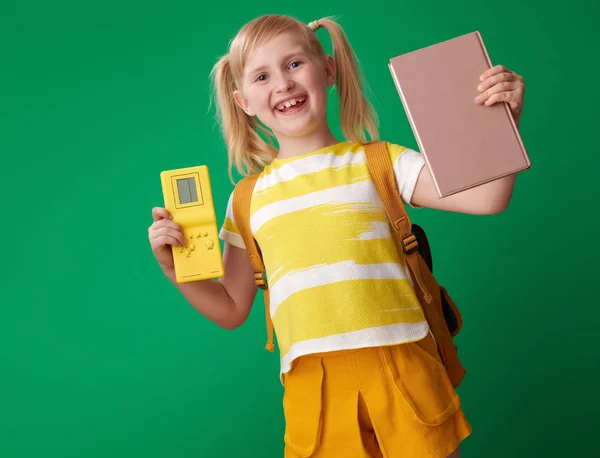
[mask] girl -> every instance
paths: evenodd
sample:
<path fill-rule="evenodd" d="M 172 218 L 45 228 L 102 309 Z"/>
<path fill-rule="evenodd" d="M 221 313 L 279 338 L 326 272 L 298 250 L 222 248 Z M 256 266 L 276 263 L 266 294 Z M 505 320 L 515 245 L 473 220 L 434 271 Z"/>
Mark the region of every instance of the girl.
<path fill-rule="evenodd" d="M 447 376 L 408 275 L 405 261 L 395 246 L 385 214 L 365 164 L 364 141 L 378 139 L 375 113 L 361 90 L 359 71 L 352 49 L 339 25 L 328 17 L 306 25 L 288 16 L 266 15 L 246 24 L 230 43 L 229 52 L 218 61 L 213 70 L 220 119 L 231 162 L 243 173 L 260 173 L 251 202 L 251 228 L 262 252 L 270 283 L 271 311 L 281 356 L 281 374 L 285 389 L 284 400 L 286 457 L 358 457 L 457 457 L 459 444 L 471 431 L 458 397 Z M 149 239 L 154 253 L 166 276 L 199 312 L 222 327 L 233 330 L 247 319 L 257 290 L 254 274 L 233 216 L 231 197 L 223 227 L 225 273 L 222 279 L 176 284 L 170 245 L 186 245 L 185 236 L 164 208 L 153 208 Z M 474 214 L 491 214 L 503 211 L 511 198 L 515 176 L 510 176 L 439 200 L 430 172 L 419 153 L 398 145 L 387 143 L 394 167 L 399 192 L 407 205 Z M 499 65 L 480 75 L 478 103 L 508 102 L 518 123 L 523 103 L 524 83 L 521 77 Z M 328 125 L 326 109 L 328 87 L 336 84 L 340 99 L 340 118 L 345 141 L 336 140 Z M 321 27 L 330 32 L 335 57 L 327 56 L 314 32 Z M 278 148 L 263 138 L 275 138 Z"/>

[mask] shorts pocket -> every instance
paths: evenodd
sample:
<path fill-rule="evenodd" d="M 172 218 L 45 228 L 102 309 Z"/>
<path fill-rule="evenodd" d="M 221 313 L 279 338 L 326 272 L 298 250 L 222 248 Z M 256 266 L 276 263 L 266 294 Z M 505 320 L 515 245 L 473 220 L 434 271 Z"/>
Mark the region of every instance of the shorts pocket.
<path fill-rule="evenodd" d="M 417 421 L 428 426 L 437 426 L 445 422 L 456 412 L 460 405 L 460 400 L 437 353 L 437 348 L 432 336 L 429 334 L 420 341 L 381 348 L 388 374 L 401 395 L 413 416 Z"/>
<path fill-rule="evenodd" d="M 283 403 L 286 426 L 285 431 L 285 442 L 298 457 L 304 458 L 312 456 L 317 449 L 321 438 L 322 424 L 322 403 L 323 367 L 321 358 L 302 358 L 297 360 L 291 372 L 285 375 L 285 387 Z"/>

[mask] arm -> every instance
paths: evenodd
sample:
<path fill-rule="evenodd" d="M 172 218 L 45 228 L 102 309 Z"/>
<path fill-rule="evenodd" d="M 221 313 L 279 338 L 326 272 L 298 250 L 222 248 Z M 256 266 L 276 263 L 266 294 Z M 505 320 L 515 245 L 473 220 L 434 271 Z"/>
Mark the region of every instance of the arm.
<path fill-rule="evenodd" d="M 439 197 L 428 166 L 425 164 L 420 172 L 411 200 L 411 204 L 418 207 L 426 207 L 434 209 L 478 215 L 488 215 L 500 213 L 506 209 L 511 199 L 516 176 L 515 174 L 443 198 Z"/>
<path fill-rule="evenodd" d="M 174 269 L 164 270 L 166 276 L 196 310 L 219 326 L 228 329 L 234 329 L 242 325 L 246 320 L 250 312 L 257 290 L 254 280 L 254 271 L 248 257 L 247 251 L 225 242 L 223 258 L 224 266 L 224 276 L 218 280 L 205 280 L 180 284 L 176 282 Z"/>

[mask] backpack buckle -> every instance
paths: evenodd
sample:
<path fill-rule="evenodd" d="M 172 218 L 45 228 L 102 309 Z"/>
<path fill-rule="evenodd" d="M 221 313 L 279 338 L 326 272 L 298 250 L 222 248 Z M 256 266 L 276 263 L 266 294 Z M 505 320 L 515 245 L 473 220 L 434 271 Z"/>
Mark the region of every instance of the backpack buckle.
<path fill-rule="evenodd" d="M 264 276 L 264 272 L 257 272 L 254 274 L 255 280 L 255 282 L 258 287 L 264 290 L 268 289 L 268 285 L 267 281 Z"/>
<path fill-rule="evenodd" d="M 417 251 L 418 247 L 418 241 L 416 236 L 413 231 L 411 234 L 401 240 L 403 253 L 406 255 L 409 255 Z"/>

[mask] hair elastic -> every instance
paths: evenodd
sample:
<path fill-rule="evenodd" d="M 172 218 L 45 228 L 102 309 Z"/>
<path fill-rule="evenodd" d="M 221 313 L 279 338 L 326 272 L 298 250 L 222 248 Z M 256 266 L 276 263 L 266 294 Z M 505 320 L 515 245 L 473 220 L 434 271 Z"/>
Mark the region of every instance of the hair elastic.
<path fill-rule="evenodd" d="M 318 20 L 317 20 L 309 23 L 308 26 L 313 32 L 320 28 L 321 26 Z"/>

